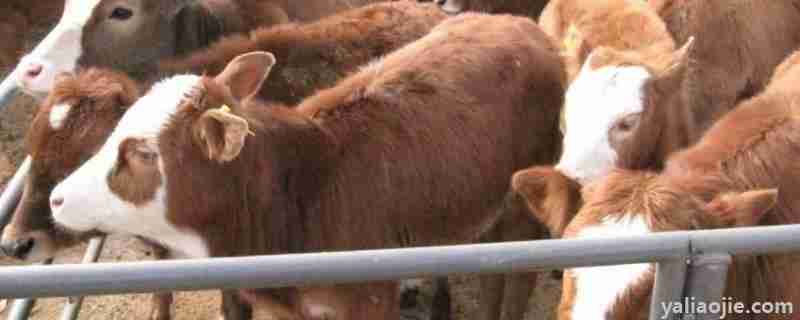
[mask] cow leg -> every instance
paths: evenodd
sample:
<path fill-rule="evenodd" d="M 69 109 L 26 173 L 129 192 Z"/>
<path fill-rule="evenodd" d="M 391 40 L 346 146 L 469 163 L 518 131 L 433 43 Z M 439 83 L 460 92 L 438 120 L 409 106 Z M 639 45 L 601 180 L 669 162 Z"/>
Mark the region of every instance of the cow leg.
<path fill-rule="evenodd" d="M 534 272 L 530 273 L 505 274 L 502 295 L 502 308 L 498 319 L 503 320 L 522 320 L 528 308 L 529 303 L 529 299 L 532 294 L 537 282 L 537 273 Z M 548 238 L 548 232 L 546 228 L 527 215 L 527 211 L 521 210 L 513 206 L 506 206 L 504 213 L 494 230 L 503 242 L 543 239 Z"/>
<path fill-rule="evenodd" d="M 222 298 L 221 319 L 230 320 L 248 320 L 252 318 L 252 311 L 249 305 L 243 300 L 240 297 L 237 290 L 223 290 L 221 292 Z"/>
<path fill-rule="evenodd" d="M 477 320 L 497 320 L 501 314 L 503 285 L 504 275 L 484 275 L 479 277 L 480 284 L 479 301 L 479 307 Z M 481 237 L 481 241 L 486 243 L 497 242 L 502 239 L 498 226 L 497 225 Z"/>
<path fill-rule="evenodd" d="M 447 277 L 439 277 L 435 279 L 433 300 L 430 320 L 449 320 L 452 318 L 451 311 L 451 293 L 449 282 Z"/>
<path fill-rule="evenodd" d="M 156 320 L 169 320 L 173 318 L 174 312 L 174 308 L 173 293 L 159 293 L 153 294 L 151 301 L 151 310 L 149 319 Z M 154 259 L 159 260 L 165 260 L 169 258 L 169 252 L 161 246 L 153 243 L 146 240 L 140 239 L 141 240 L 152 248 Z"/>

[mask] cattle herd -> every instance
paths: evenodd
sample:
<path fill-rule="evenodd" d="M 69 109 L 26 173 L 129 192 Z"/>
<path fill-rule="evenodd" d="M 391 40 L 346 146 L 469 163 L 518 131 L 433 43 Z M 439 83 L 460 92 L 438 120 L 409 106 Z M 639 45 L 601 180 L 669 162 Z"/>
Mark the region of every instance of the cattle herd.
<path fill-rule="evenodd" d="M 1 41 L 0 64 L 19 61 L 13 75 L 21 89 L 41 102 L 25 139 L 32 163 L 21 200 L 0 241 L 2 254 L 30 263 L 44 260 L 97 234 L 131 235 L 156 248 L 157 257 L 178 259 L 389 248 L 557 238 L 593 238 L 675 231 L 800 223 L 800 164 L 792 159 L 800 149 L 800 50 L 800 0 L 393 0 L 109 0 L 13 1 L 0 4 L 9 18 L 0 24 L 3 39 L 37 23 L 59 20 L 40 44 L 20 58 L 20 43 Z M 274 320 L 327 319 L 405 319 L 399 282 L 374 282 L 362 284 L 222 292 L 225 319 L 249 318 L 254 309 Z M 647 319 L 654 280 L 653 264 L 565 269 L 558 315 L 559 320 Z M 792 281 L 800 267 L 800 255 L 735 256 L 724 295 L 740 302 L 785 301 L 800 306 L 800 285 Z M 538 275 L 481 276 L 479 311 L 466 317 L 481 320 L 522 320 Z M 172 319 L 172 294 L 154 294 L 151 319 Z M 430 319 L 450 319 L 447 281 L 441 283 Z M 794 315 L 748 315 L 746 319 L 792 319 Z"/>

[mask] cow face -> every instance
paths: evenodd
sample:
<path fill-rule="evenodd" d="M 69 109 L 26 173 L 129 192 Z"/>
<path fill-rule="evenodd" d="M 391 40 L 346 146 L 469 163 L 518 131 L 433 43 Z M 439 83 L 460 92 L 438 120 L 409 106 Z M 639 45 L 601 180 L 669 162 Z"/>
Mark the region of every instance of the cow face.
<path fill-rule="evenodd" d="M 31 168 L 21 200 L 9 225 L 5 228 L 0 246 L 7 255 L 30 262 L 40 261 L 52 257 L 58 249 L 68 247 L 78 240 L 55 228 L 52 222 L 48 196 L 54 187 L 94 153 L 103 143 L 125 111 L 138 98 L 138 87 L 124 75 L 102 70 L 92 69 L 76 75 L 62 76 L 36 115 L 26 138 L 28 151 L 32 159 Z"/>
<path fill-rule="evenodd" d="M 777 190 L 761 190 L 722 192 L 728 186 L 724 181 L 711 178 L 688 177 L 691 181 L 676 181 L 669 177 L 634 171 L 616 171 L 584 188 L 583 193 L 585 204 L 567 227 L 564 238 L 594 238 L 639 235 L 665 231 L 720 228 L 758 224 L 761 218 L 776 204 Z M 654 269 L 651 263 L 613 266 L 577 268 L 565 270 L 562 299 L 559 309 L 559 320 L 596 319 L 647 319 L 649 302 L 654 280 Z"/>
<path fill-rule="evenodd" d="M 208 257 L 208 249 L 197 231 L 177 227 L 169 219 L 167 209 L 168 172 L 164 172 L 163 148 L 199 148 L 209 160 L 222 163 L 235 159 L 243 147 L 248 131 L 248 122 L 230 110 L 228 105 L 236 107 L 241 100 L 257 92 L 275 60 L 270 53 L 253 53 L 240 56 L 233 60 L 220 75 L 213 79 L 190 75 L 180 75 L 158 83 L 128 110 L 99 152 L 55 188 L 50 197 L 50 204 L 55 222 L 72 232 L 81 234 L 94 231 L 138 235 L 157 242 L 170 249 L 174 255 L 189 257 Z M 164 129 L 185 128 L 190 131 L 191 143 L 161 140 Z M 213 97 L 202 94 L 208 90 L 218 90 Z M 213 108 L 208 105 L 212 102 L 216 104 Z"/>
<path fill-rule="evenodd" d="M 686 45 L 668 55 L 668 67 L 655 71 L 653 67 L 644 64 L 641 58 L 634 54 L 601 47 L 591 53 L 566 93 L 564 112 L 565 131 L 563 147 L 564 151 L 557 166 L 558 170 L 583 184 L 589 183 L 606 174 L 618 164 L 621 148 L 626 150 L 626 160 L 637 159 L 639 155 L 628 152 L 640 146 L 634 144 L 664 137 L 639 137 L 639 135 L 658 135 L 658 129 L 662 127 L 666 121 L 662 115 L 666 112 L 677 113 L 677 110 L 665 110 L 666 98 L 654 97 L 653 91 L 670 98 L 677 97 L 686 60 L 686 55 L 693 42 L 691 39 Z M 651 90 L 652 83 L 658 83 L 658 90 Z M 671 91 L 666 93 L 660 91 Z"/>
<path fill-rule="evenodd" d="M 175 51 L 176 33 L 175 23 L 179 13 L 190 4 L 188 0 L 66 0 L 63 16 L 55 27 L 35 49 L 21 60 L 16 72 L 18 82 L 22 89 L 33 96 L 43 98 L 52 89 L 57 75 L 66 72 L 72 72 L 79 66 L 99 66 L 108 67 L 134 74 L 138 72 L 146 72 L 155 65 L 155 59 L 171 55 Z"/>
<path fill-rule="evenodd" d="M 652 76 L 646 68 L 639 66 L 605 66 L 595 69 L 591 65 L 592 56 L 590 56 L 583 68 L 566 92 L 564 113 L 566 130 L 564 137 L 564 151 L 556 169 L 583 184 L 591 181 L 607 173 L 613 166 L 617 158 L 617 153 L 613 146 L 616 139 L 623 139 L 633 131 L 644 108 L 644 85 Z"/>

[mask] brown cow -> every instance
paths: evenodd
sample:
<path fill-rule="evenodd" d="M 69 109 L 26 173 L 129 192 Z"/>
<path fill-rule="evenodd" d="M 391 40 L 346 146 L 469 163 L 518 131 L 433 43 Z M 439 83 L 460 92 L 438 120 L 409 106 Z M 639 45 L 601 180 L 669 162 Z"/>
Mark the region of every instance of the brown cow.
<path fill-rule="evenodd" d="M 559 56 L 552 41 L 529 19 L 504 15 L 464 14 L 441 23 L 425 37 L 373 63 L 333 87 L 307 99 L 294 109 L 275 106 L 268 108 L 248 97 L 256 92 L 275 60 L 269 53 L 253 53 L 238 57 L 216 78 L 183 75 L 158 83 L 125 114 L 119 125 L 99 152 L 54 189 L 50 201 L 55 221 L 73 232 L 133 233 L 162 243 L 178 256 L 197 257 L 347 250 L 472 242 L 498 219 L 498 210 L 513 172 L 532 163 L 548 163 L 554 159 L 560 139 L 557 122 L 565 78 Z M 396 319 L 395 282 L 380 282 L 363 285 L 331 286 L 342 305 L 335 311 L 341 319 Z M 257 291 L 270 294 L 294 310 L 296 289 Z M 523 219 L 514 225 L 524 230 L 536 227 Z M 515 295 L 511 298 L 527 300 L 528 295 Z M 482 318 L 498 319 L 496 314 Z"/>
<path fill-rule="evenodd" d="M 63 72 L 73 72 L 78 67 L 99 66 L 121 71 L 138 80 L 146 80 L 156 72 L 158 59 L 179 56 L 206 46 L 225 34 L 244 32 L 255 28 L 294 20 L 309 21 L 358 5 L 377 0 L 282 0 L 70 0 L 66 0 L 63 16 L 57 25 L 33 51 L 22 59 L 15 72 L 20 85 L 25 92 L 37 97 L 44 97 L 53 86 L 56 75 Z"/>
<path fill-rule="evenodd" d="M 565 238 L 585 238 L 670 231 L 800 223 L 800 168 L 792 158 L 800 149 L 800 121 L 797 116 L 800 108 L 795 101 L 800 98 L 800 90 L 796 85 L 800 79 L 800 53 L 795 53 L 779 70 L 763 93 L 743 103 L 712 126 L 697 144 L 672 156 L 661 174 L 621 169 L 594 183 L 584 192 L 585 204 L 566 229 Z M 648 314 L 649 297 L 653 284 L 653 267 L 649 264 L 573 269 L 566 272 L 559 319 L 637 319 Z M 773 254 L 749 256 L 735 256 L 724 295 L 749 306 L 754 302 L 786 302 L 800 305 L 800 288 L 794 281 L 800 268 L 798 254 Z M 728 315 L 734 319 L 794 319 L 800 312 L 795 310 L 793 314 L 756 314 Z"/>
<path fill-rule="evenodd" d="M 455 14 L 468 11 L 481 12 L 497 14 L 501 13 L 527 16 L 536 19 L 539 17 L 549 0 L 434 0 L 444 11 L 450 14 Z"/>
<path fill-rule="evenodd" d="M 0 44 L 0 70 L 3 70 L 14 65 L 22 52 L 24 48 L 25 34 L 34 28 L 43 28 L 55 23 L 61 15 L 63 5 L 63 1 L 34 1 L 12 0 L 5 0 L 0 5 L 0 11 L 2 14 L 0 17 L 0 39 L 4 39 Z"/>
<path fill-rule="evenodd" d="M 386 2 L 347 11 L 309 24 L 288 24 L 254 31 L 248 36 L 233 36 L 226 38 L 207 49 L 181 59 L 162 62 L 161 71 L 168 75 L 190 72 L 216 75 L 236 56 L 253 51 L 268 51 L 275 55 L 278 62 L 273 68 L 272 74 L 259 93 L 261 99 L 288 104 L 296 104 L 319 89 L 333 86 L 341 78 L 372 59 L 385 55 L 406 44 L 420 38 L 448 16 L 430 5 L 413 2 Z"/>
<path fill-rule="evenodd" d="M 605 1 L 583 0 L 553 0 L 548 3 L 541 15 L 539 23 L 543 30 L 559 42 L 567 63 L 570 81 L 574 79 L 590 52 L 597 47 L 605 47 L 623 51 L 634 51 L 646 58 L 645 61 L 665 62 L 659 55 L 674 52 L 675 45 L 664 23 L 652 8 L 640 0 L 611 0 Z"/>

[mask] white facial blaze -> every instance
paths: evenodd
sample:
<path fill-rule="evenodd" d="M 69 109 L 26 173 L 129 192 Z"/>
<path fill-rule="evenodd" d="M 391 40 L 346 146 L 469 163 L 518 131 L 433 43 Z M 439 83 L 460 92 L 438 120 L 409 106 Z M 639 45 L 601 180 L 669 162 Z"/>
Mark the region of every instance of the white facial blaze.
<path fill-rule="evenodd" d="M 565 115 L 566 130 L 564 138 L 564 151 L 556 168 L 582 184 L 588 183 L 608 173 L 613 167 L 618 156 L 609 143 L 609 130 L 620 119 L 631 114 L 643 112 L 643 86 L 651 76 L 644 67 L 618 67 L 612 66 L 591 70 L 588 60 L 585 66 L 567 90 L 565 101 Z"/>
<path fill-rule="evenodd" d="M 182 75 L 155 84 L 149 93 L 136 102 L 125 114 L 99 152 L 57 186 L 51 194 L 51 199 L 63 199 L 63 204 L 53 209 L 53 219 L 59 224 L 76 231 L 99 230 L 108 233 L 116 233 L 138 235 L 159 242 L 180 256 L 193 257 L 208 257 L 208 251 L 202 239 L 193 233 L 177 229 L 167 221 L 166 200 L 166 180 L 162 163 L 158 161 L 162 180 L 153 200 L 138 207 L 122 199 L 111 191 L 107 178 L 115 165 L 120 144 L 128 138 L 155 139 L 163 127 L 175 113 L 185 94 L 199 83 L 200 77 L 191 75 Z"/>
<path fill-rule="evenodd" d="M 65 120 L 66 120 L 72 107 L 71 105 L 67 104 L 59 104 L 54 106 L 53 106 L 49 114 L 49 120 L 51 128 L 55 130 L 58 130 L 62 128 Z"/>
<path fill-rule="evenodd" d="M 39 97 L 43 97 L 52 89 L 57 75 L 63 72 L 74 72 L 78 59 L 82 52 L 81 40 L 84 26 L 88 23 L 96 7 L 100 4 L 102 0 L 66 0 L 63 15 L 56 26 L 36 47 L 33 51 L 22 59 L 15 71 L 19 84 L 23 90 L 32 95 Z M 31 65 L 42 65 L 41 74 L 33 80 L 24 78 L 23 74 Z"/>
<path fill-rule="evenodd" d="M 570 274 L 575 277 L 576 295 L 572 311 L 572 320 L 605 320 L 606 314 L 620 295 L 628 288 L 648 272 L 653 267 L 650 263 L 613 266 L 593 267 L 569 269 Z M 651 231 L 642 215 L 629 216 L 629 215 L 617 220 L 605 218 L 600 225 L 588 227 L 581 231 L 577 238 L 599 238 L 649 234 Z"/>

